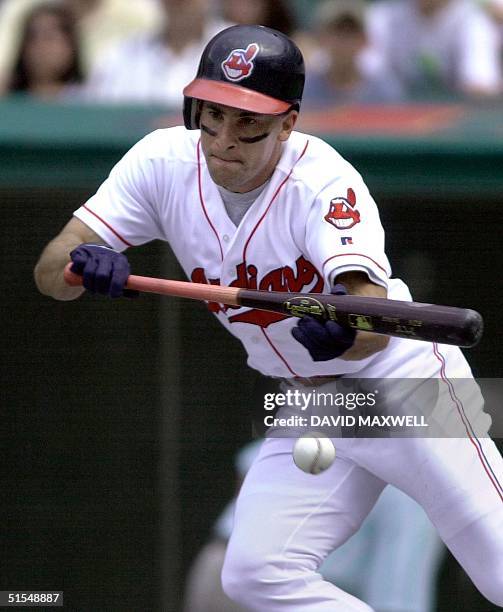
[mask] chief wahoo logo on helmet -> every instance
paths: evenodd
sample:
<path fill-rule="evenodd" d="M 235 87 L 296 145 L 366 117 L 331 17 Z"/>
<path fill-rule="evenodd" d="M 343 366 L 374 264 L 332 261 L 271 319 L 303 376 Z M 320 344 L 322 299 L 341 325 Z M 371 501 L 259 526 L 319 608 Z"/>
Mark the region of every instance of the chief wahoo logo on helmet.
<path fill-rule="evenodd" d="M 252 73 L 254 66 L 253 60 L 259 51 L 259 46 L 255 43 L 250 43 L 246 49 L 235 49 L 231 51 L 226 59 L 222 63 L 222 69 L 227 79 L 234 82 L 237 82 L 247 77 Z"/>
<path fill-rule="evenodd" d="M 217 34 L 207 45 L 201 57 L 196 77 L 184 89 L 184 124 L 187 129 L 200 129 L 200 119 L 201 101 L 211 102 L 259 114 L 274 115 L 284 114 L 291 109 L 298 111 L 301 103 L 305 77 L 304 63 L 302 54 L 294 42 L 281 32 L 264 26 L 236 25 L 228 28 Z"/>
<path fill-rule="evenodd" d="M 331 200 L 329 212 L 325 215 L 324 219 L 338 229 L 348 229 L 360 222 L 360 212 L 355 210 L 356 204 L 356 196 L 352 188 L 348 188 L 346 198 L 342 197 L 336 197 Z"/>

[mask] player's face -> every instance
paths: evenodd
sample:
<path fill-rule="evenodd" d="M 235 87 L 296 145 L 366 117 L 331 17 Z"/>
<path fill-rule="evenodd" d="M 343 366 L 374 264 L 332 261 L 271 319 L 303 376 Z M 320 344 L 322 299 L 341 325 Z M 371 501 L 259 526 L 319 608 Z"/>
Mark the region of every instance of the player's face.
<path fill-rule="evenodd" d="M 293 111 L 281 116 L 266 115 L 253 113 L 210 102 L 203 102 L 200 116 L 201 144 L 211 178 L 216 184 L 234 192 L 243 193 L 250 191 L 261 185 L 270 178 L 281 155 L 281 146 L 288 138 L 294 126 L 298 113 Z"/>

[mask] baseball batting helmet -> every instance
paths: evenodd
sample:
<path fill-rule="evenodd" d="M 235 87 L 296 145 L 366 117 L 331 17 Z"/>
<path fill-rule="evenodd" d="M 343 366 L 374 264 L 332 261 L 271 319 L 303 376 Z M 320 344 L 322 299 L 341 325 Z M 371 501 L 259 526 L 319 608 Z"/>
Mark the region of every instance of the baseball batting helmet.
<path fill-rule="evenodd" d="M 198 100 L 203 100 L 262 114 L 281 114 L 292 108 L 300 109 L 305 77 L 304 63 L 301 51 L 292 40 L 282 33 L 264 26 L 250 25 L 236 25 L 228 28 L 218 33 L 207 45 L 202 54 L 196 78 L 184 88 L 184 122 L 187 129 L 197 129 L 199 125 Z"/>

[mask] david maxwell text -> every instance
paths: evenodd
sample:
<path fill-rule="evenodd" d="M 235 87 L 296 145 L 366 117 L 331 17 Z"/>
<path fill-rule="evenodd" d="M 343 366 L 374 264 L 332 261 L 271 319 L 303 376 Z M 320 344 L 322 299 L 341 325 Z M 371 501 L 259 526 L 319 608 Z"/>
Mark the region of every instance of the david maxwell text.
<path fill-rule="evenodd" d="M 406 427 L 430 427 L 426 421 L 424 415 L 360 415 L 356 416 L 350 415 L 329 415 L 324 416 L 312 415 L 309 417 L 304 417 L 297 415 L 293 415 L 285 418 L 275 417 L 272 415 L 267 415 L 264 419 L 264 424 L 268 427 L 353 427 L 391 427 L 395 428 Z"/>

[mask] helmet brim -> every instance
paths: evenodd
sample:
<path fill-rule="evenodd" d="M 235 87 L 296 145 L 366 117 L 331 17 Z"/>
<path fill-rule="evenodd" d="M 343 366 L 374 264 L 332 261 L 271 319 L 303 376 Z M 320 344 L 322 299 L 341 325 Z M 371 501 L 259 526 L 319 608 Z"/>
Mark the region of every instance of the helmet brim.
<path fill-rule="evenodd" d="M 183 93 L 185 97 L 194 98 L 260 114 L 265 114 L 278 115 L 287 112 L 294 104 L 277 99 L 250 89 L 245 88 L 235 84 L 217 81 L 201 78 L 196 78 L 184 88 Z"/>

